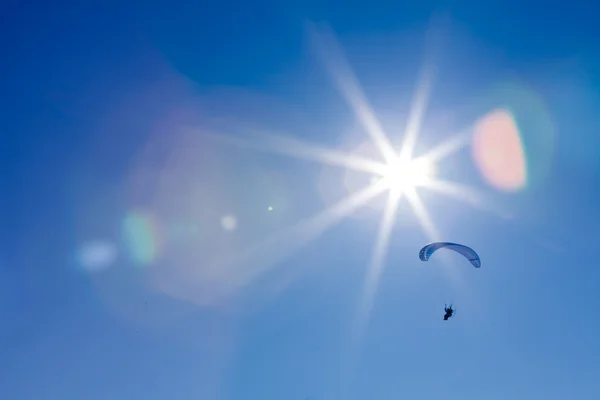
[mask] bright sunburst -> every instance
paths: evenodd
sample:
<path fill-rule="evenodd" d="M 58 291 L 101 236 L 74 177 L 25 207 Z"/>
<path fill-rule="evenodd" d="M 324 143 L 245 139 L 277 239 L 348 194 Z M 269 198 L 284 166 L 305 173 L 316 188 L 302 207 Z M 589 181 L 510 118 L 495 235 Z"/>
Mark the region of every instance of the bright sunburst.
<path fill-rule="evenodd" d="M 354 333 L 356 340 L 360 339 L 369 315 L 385 260 L 389 236 L 393 229 L 399 203 L 404 200 L 409 203 L 423 230 L 431 241 L 438 239 L 439 233 L 417 191 L 421 188 L 431 190 L 469 202 L 473 205 L 481 205 L 478 193 L 473 189 L 451 182 L 436 179 L 436 165 L 438 161 L 452 154 L 469 143 L 469 136 L 456 135 L 418 158 L 413 155 L 429 94 L 432 77 L 430 68 L 425 68 L 419 81 L 399 151 L 395 151 L 381 125 L 370 107 L 333 34 L 326 29 L 320 29 L 313 26 L 310 30 L 310 34 L 336 85 L 381 156 L 382 160 L 375 160 L 313 145 L 286 137 L 260 132 L 261 140 L 246 140 L 218 135 L 212 136 L 217 140 L 240 146 L 277 153 L 373 175 L 370 185 L 352 194 L 312 217 L 303 221 L 256 244 L 227 265 L 232 267 L 253 257 L 261 259 L 252 263 L 254 268 L 239 268 L 240 281 L 247 282 L 322 233 L 379 195 L 387 192 L 387 200 L 366 275 L 364 291 L 359 308 Z"/>
<path fill-rule="evenodd" d="M 402 160 L 397 157 L 384 166 L 383 174 L 381 178 L 385 180 L 387 187 L 391 190 L 402 193 L 413 191 L 418 187 L 430 185 L 435 180 L 435 166 L 431 161 L 426 158 L 419 158 L 411 160 Z"/>

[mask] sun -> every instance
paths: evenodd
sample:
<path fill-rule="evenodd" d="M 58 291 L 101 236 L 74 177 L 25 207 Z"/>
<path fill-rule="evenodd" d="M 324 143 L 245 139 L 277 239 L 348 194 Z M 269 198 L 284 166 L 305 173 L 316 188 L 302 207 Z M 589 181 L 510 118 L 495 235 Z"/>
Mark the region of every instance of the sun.
<path fill-rule="evenodd" d="M 399 157 L 396 157 L 388 162 L 383 169 L 381 176 L 374 177 L 377 180 L 384 179 L 387 189 L 400 193 L 405 193 L 413 190 L 418 187 L 427 186 L 431 185 L 435 180 L 435 176 L 436 168 L 433 162 L 425 157 L 416 158 L 411 160 L 403 160 Z"/>
<path fill-rule="evenodd" d="M 226 143 L 320 163 L 324 165 L 335 166 L 361 174 L 357 182 L 362 186 L 320 212 L 262 240 L 235 259 L 232 265 L 246 263 L 250 258 L 258 257 L 252 270 L 244 267 L 243 274 L 249 279 L 262 273 L 292 252 L 321 235 L 342 220 L 381 195 L 385 195 L 385 203 L 367 269 L 354 329 L 355 340 L 359 340 L 366 325 L 385 263 L 388 245 L 397 220 L 401 202 L 406 202 L 427 237 L 422 240 L 435 241 L 442 238 L 420 195 L 420 188 L 454 197 L 481 208 L 482 202 L 477 191 L 467 186 L 440 178 L 437 167 L 438 163 L 471 143 L 471 132 L 462 132 L 445 140 L 418 156 L 414 154 L 419 137 L 432 84 L 432 68 L 425 66 L 419 79 L 402 136 L 402 143 L 397 149 L 371 108 L 356 78 L 352 72 L 333 34 L 315 28 L 311 32 L 333 80 L 359 123 L 369 138 L 369 145 L 377 153 L 367 155 L 357 151 L 350 153 L 304 142 L 297 139 L 267 132 L 253 132 L 261 135 L 251 139 L 233 138 L 226 135 L 209 135 L 215 139 Z M 366 185 L 363 178 L 371 182 Z"/>

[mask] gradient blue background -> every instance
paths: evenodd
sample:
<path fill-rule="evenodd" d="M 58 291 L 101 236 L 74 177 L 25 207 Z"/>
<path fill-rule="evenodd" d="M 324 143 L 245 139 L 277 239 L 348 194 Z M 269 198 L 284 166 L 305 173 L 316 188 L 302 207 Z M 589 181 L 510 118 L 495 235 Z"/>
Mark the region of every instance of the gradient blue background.
<path fill-rule="evenodd" d="M 600 154 L 599 117 L 600 30 L 594 3 L 446 2 L 440 5 L 378 2 L 71 2 L 12 2 L 0 6 L 0 92 L 0 394 L 5 399 L 438 399 L 596 399 L 600 394 L 600 296 L 596 249 L 600 234 Z M 348 373 L 350 331 L 379 219 L 377 212 L 366 218 L 346 220 L 281 263 L 293 281 L 280 294 L 263 297 L 260 283 L 244 294 L 243 306 L 209 307 L 138 289 L 139 272 L 123 257 L 108 271 L 89 273 L 72 262 L 79 245 L 98 236 L 119 242 L 119 225 L 135 202 L 127 194 L 126 174 L 137 153 L 173 112 L 201 97 L 198 113 L 244 114 L 276 129 L 290 129 L 297 138 L 333 147 L 360 131 L 343 135 L 354 123 L 351 114 L 307 47 L 306 21 L 327 21 L 338 36 L 374 108 L 392 135 L 401 134 L 424 55 L 425 35 L 435 15 L 443 26 L 443 44 L 435 50 L 438 73 L 421 139 L 429 147 L 449 131 L 469 123 L 487 107 L 478 96 L 503 81 L 517 82 L 544 102 L 554 132 L 551 156 L 546 157 L 541 143 L 527 148 L 527 160 L 544 164 L 525 190 L 509 196 L 485 187 L 472 166 L 468 151 L 454 155 L 453 179 L 491 191 L 493 198 L 513 216 L 506 220 L 445 197 L 424 193 L 424 201 L 445 238 L 470 243 L 484 259 L 482 269 L 454 268 L 452 277 L 440 272 L 439 264 L 420 265 L 415 254 L 427 239 L 407 207 L 402 206 L 366 334 L 360 346 L 359 366 Z M 287 205 L 265 212 L 272 199 L 255 187 L 243 187 L 226 199 L 231 209 L 261 229 L 280 228 L 323 207 L 315 187 L 321 169 L 312 163 L 256 153 L 254 162 L 283 172 Z M 443 301 L 455 301 L 458 317 L 446 324 L 441 321 Z M 244 186 L 238 181 L 221 181 L 220 187 Z M 299 113 L 296 119 L 286 117 L 279 107 Z M 445 112 L 449 119 L 434 119 Z"/>

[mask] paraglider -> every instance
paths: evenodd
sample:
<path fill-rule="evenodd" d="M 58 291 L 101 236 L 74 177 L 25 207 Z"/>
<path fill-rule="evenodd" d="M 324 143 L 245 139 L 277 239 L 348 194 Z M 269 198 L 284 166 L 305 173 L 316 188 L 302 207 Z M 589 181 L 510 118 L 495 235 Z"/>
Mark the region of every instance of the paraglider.
<path fill-rule="evenodd" d="M 481 260 L 477 253 L 471 248 L 467 246 L 450 242 L 434 242 L 426 245 L 419 251 L 419 257 L 421 261 L 428 261 L 432 254 L 438 250 L 444 248 L 455 251 L 468 259 L 475 268 L 481 268 Z M 453 317 L 455 311 L 450 304 L 450 306 L 445 305 L 444 310 L 445 313 L 443 318 L 444 322 Z"/>
<path fill-rule="evenodd" d="M 481 261 L 477 253 L 471 248 L 467 246 L 455 243 L 449 242 L 434 242 L 426 245 L 421 249 L 419 253 L 419 257 L 421 261 L 428 261 L 431 256 L 439 249 L 445 248 L 456 252 L 462 255 L 469 260 L 472 265 L 476 268 L 481 268 Z"/>

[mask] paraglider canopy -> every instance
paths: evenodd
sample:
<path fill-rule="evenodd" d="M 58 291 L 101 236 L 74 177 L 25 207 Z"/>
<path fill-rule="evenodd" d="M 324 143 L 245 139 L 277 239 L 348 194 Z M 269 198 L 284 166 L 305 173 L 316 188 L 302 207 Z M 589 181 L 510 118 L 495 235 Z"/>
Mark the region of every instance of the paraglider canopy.
<path fill-rule="evenodd" d="M 428 261 L 432 254 L 439 249 L 444 248 L 454 251 L 462 255 L 468 259 L 475 268 L 481 268 L 481 261 L 477 253 L 471 248 L 467 246 L 455 243 L 449 242 L 434 242 L 426 245 L 421 249 L 419 253 L 419 257 L 421 261 Z"/>

